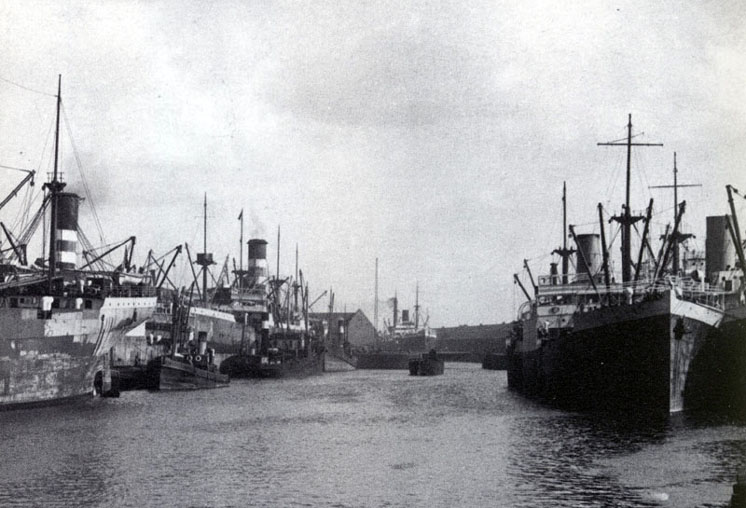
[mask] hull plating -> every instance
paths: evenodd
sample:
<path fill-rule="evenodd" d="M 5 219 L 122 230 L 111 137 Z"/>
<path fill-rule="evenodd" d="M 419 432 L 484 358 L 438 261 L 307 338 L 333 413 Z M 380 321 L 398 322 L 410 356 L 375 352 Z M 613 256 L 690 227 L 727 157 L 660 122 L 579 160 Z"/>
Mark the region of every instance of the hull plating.
<path fill-rule="evenodd" d="M 252 342 L 255 338 L 254 330 L 249 326 L 245 327 L 238 323 L 232 314 L 225 312 L 197 307 L 193 307 L 190 311 L 188 325 L 194 333 L 194 338 L 198 339 L 203 333 L 207 342 L 207 348 L 215 350 L 214 363 L 219 366 L 226 359 L 240 352 L 242 344 L 246 345 Z M 156 314 L 151 321 L 147 323 L 146 328 L 148 332 L 169 339 L 171 336 L 172 318 L 171 314 Z M 130 359 L 130 363 L 135 359 Z"/>
<path fill-rule="evenodd" d="M 573 315 L 574 325 L 572 329 L 554 330 L 535 341 L 536 347 L 526 348 L 522 342 L 532 343 L 531 334 L 536 328 L 536 318 L 523 322 L 524 338 L 511 345 L 508 354 L 508 378 L 510 387 L 528 396 L 570 409 L 614 410 L 621 409 L 663 413 L 677 412 L 687 408 L 713 409 L 717 406 L 744 407 L 746 352 L 743 319 L 736 318 L 727 323 L 721 312 L 679 300 L 668 292 L 656 300 L 595 310 Z"/>
<path fill-rule="evenodd" d="M 46 313 L 34 308 L 0 308 L 0 407 L 45 403 L 93 393 L 95 375 L 103 366 L 102 357 L 127 332 L 151 316 L 155 303 L 155 298 L 106 298 L 97 309 L 78 310 L 72 309 L 56 309 Z"/>
<path fill-rule="evenodd" d="M 323 373 L 325 368 L 325 354 L 321 353 L 302 358 L 285 359 L 281 362 L 273 363 L 262 363 L 262 357 L 258 355 L 237 355 L 227 359 L 221 366 L 220 371 L 228 375 L 232 378 L 272 378 L 295 377 L 304 377 Z"/>
<path fill-rule="evenodd" d="M 229 377 L 217 372 L 187 364 L 167 358 L 161 358 L 152 363 L 153 372 L 152 377 L 157 380 L 157 386 L 153 387 L 162 391 L 167 390 L 187 390 L 226 387 L 229 383 Z"/>

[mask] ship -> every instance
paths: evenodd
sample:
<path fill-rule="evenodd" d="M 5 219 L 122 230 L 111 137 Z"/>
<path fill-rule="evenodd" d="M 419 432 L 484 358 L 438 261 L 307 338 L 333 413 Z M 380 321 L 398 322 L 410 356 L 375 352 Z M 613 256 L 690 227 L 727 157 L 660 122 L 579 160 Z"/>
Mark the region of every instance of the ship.
<path fill-rule="evenodd" d="M 152 365 L 159 366 L 166 358 L 171 365 L 175 357 L 182 358 L 179 346 L 182 342 L 190 342 L 204 349 L 198 356 L 204 360 L 209 356 L 210 362 L 201 366 L 219 368 L 223 360 L 240 352 L 242 341 L 250 341 L 253 337 L 253 330 L 243 322 L 243 314 L 230 305 L 230 298 L 226 303 L 224 296 L 230 285 L 226 259 L 217 279 L 213 278 L 209 268 L 215 264 L 212 253 L 207 252 L 207 196 L 205 195 L 203 205 L 203 250 L 193 258 L 188 244 L 179 245 L 159 258 L 150 253 L 144 270 L 151 273 L 159 292 L 159 299 L 152 317 L 138 329 L 131 333 L 115 347 L 114 370 L 120 374 L 122 389 L 143 389 L 158 386 L 152 373 Z M 185 251 L 193 278 L 188 288 L 178 288 L 170 281 L 169 274 L 181 252 Z M 208 287 L 208 281 L 211 277 L 215 282 L 213 287 Z M 193 361 L 195 355 L 191 355 L 190 364 L 201 363 Z M 200 266 L 199 271 L 194 269 L 194 265 Z"/>
<path fill-rule="evenodd" d="M 225 387 L 229 384 L 229 376 L 220 373 L 215 362 L 215 350 L 208 348 L 206 335 L 195 337 L 190 325 L 190 301 L 185 306 L 179 295 L 174 295 L 174 301 L 171 308 L 173 316 L 171 334 L 173 343 L 168 354 L 164 354 L 149 361 L 147 365 L 147 388 L 157 390 L 186 390 Z"/>
<path fill-rule="evenodd" d="M 419 358 L 414 358 L 409 360 L 408 367 L 411 376 L 429 376 L 442 375 L 444 372 L 444 361 L 442 358 L 438 358 L 437 352 L 433 349 L 425 354 L 421 354 Z"/>
<path fill-rule="evenodd" d="M 234 286 L 228 291 L 223 291 L 223 297 L 217 297 L 225 308 L 230 308 L 245 326 L 246 332 L 240 344 L 239 352 L 226 359 L 220 366 L 220 371 L 234 378 L 265 378 L 302 377 L 322 373 L 325 368 L 325 349 L 322 330 L 309 321 L 308 284 L 304 282 L 302 271 L 298 271 L 296 255 L 296 278 L 268 277 L 266 254 L 267 240 L 255 238 L 248 241 L 248 270 L 238 269 Z M 278 229 L 278 270 L 279 274 L 279 233 Z"/>
<path fill-rule="evenodd" d="M 147 274 L 136 272 L 130 262 L 135 240 L 133 236 L 118 246 L 129 244 L 123 264 L 112 270 L 106 270 L 102 260 L 112 249 L 99 256 L 93 253 L 85 236 L 78 228 L 78 210 L 82 197 L 67 191 L 58 170 L 61 75 L 58 81 L 54 154 L 54 168 L 50 181 L 44 184 L 45 195 L 42 205 L 19 236 L 14 236 L 2 225 L 11 249 L 3 251 L 0 263 L 0 405 L 2 409 L 59 402 L 96 393 L 116 395 L 116 387 L 111 387 L 110 348 L 125 334 L 145 321 L 152 315 L 156 302 L 156 292 Z M 29 240 L 48 211 L 50 226 L 45 241 L 49 253 L 29 265 L 26 250 Z M 78 264 L 79 244 L 84 246 L 85 262 Z"/>
<path fill-rule="evenodd" d="M 213 278 L 209 268 L 216 264 L 212 253 L 207 251 L 207 195 L 205 194 L 203 204 L 203 250 L 193 258 L 188 243 L 184 245 L 193 278 L 189 291 L 181 290 L 178 297 L 171 306 L 166 305 L 159 307 L 162 312 L 148 325 L 148 333 L 160 332 L 162 341 L 164 339 L 173 344 L 179 343 L 173 337 L 185 333 L 192 335 L 192 340 L 205 345 L 211 352 L 212 360 L 217 367 L 227 358 L 236 354 L 240 349 L 242 340 L 250 340 L 251 331 L 243 321 L 243 315 L 230 305 L 226 305 L 222 295 L 230 285 L 228 278 L 227 257 L 217 279 Z M 173 329 L 175 321 L 172 314 L 176 308 L 188 309 L 185 323 L 178 326 L 185 327 L 183 333 Z M 211 277 L 214 281 L 214 287 L 208 287 L 208 281 Z M 194 271 L 194 265 L 200 266 L 199 271 Z"/>
<path fill-rule="evenodd" d="M 731 186 L 727 186 L 732 215 L 707 217 L 706 270 L 680 263 L 679 247 L 689 236 L 680 229 L 687 202 L 678 203 L 675 154 L 674 159 L 674 187 L 675 200 L 673 228 L 668 227 L 657 255 L 651 247 L 650 232 L 653 202 L 652 198 L 644 215 L 633 215 L 630 206 L 630 155 L 632 147 L 653 145 L 633 142 L 631 115 L 629 116 L 626 141 L 598 144 L 627 147 L 627 191 L 622 213 L 610 219 L 621 224 L 622 281 L 612 275 L 601 203 L 599 207 L 599 233 L 577 234 L 571 224 L 568 230 L 577 248 L 567 247 L 566 191 L 563 187 L 563 246 L 553 251 L 562 258 L 562 273 L 558 273 L 557 263 L 550 264 L 550 274 L 534 279 L 527 262 L 523 261 L 534 290 L 528 292 L 516 274 L 513 278 L 527 298 L 521 306 L 507 350 L 509 389 L 566 409 L 611 412 L 628 411 L 667 415 L 689 409 L 745 413 L 746 403 L 746 309 L 744 302 L 744 269 L 743 244 L 731 195 Z M 632 225 L 642 221 L 642 237 L 635 261 L 631 247 Z M 575 260 L 575 274 L 568 273 L 568 261 Z"/>
<path fill-rule="evenodd" d="M 385 332 L 381 335 L 374 351 L 369 350 L 353 351 L 357 369 L 382 369 L 405 370 L 410 369 L 410 361 L 418 359 L 420 354 L 428 351 L 434 348 L 437 336 L 434 330 L 428 326 L 429 316 L 422 322 L 420 318 L 419 289 L 417 284 L 414 311 L 414 316 L 410 315 L 409 309 L 399 310 L 399 299 L 396 294 L 389 301 L 393 308 L 392 318 L 390 322 L 385 322 Z"/>

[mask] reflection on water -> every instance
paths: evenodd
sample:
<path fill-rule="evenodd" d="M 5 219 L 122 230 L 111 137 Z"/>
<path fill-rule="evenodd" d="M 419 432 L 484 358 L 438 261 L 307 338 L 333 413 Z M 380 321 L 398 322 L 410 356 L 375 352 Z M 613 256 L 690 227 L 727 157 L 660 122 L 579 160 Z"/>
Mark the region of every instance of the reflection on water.
<path fill-rule="evenodd" d="M 67 406 L 0 413 L 0 461 L 0 506 L 390 506 L 506 506 L 510 507 L 683 506 L 727 506 L 738 466 L 746 466 L 746 428 L 745 424 L 680 416 L 667 421 L 572 414 L 542 407 L 508 391 L 505 372 L 483 371 L 478 365 L 447 364 L 445 375 L 432 378 L 409 377 L 405 371 L 362 371 L 333 373 L 304 380 L 234 381 L 229 388 L 209 391 L 169 393 L 127 392 L 120 399 L 92 400 Z"/>

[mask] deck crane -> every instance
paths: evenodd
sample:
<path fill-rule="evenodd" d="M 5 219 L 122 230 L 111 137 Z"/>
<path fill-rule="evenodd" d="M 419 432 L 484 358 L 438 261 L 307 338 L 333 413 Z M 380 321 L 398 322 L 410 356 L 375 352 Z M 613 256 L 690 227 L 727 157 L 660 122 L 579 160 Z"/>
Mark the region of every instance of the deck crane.
<path fill-rule="evenodd" d="M 15 197 L 22 187 L 28 182 L 30 182 L 30 186 L 34 186 L 34 181 L 35 171 L 31 170 L 17 169 L 20 171 L 26 172 L 27 174 L 23 179 L 9 194 L 0 204 L 0 210 L 14 197 Z"/>

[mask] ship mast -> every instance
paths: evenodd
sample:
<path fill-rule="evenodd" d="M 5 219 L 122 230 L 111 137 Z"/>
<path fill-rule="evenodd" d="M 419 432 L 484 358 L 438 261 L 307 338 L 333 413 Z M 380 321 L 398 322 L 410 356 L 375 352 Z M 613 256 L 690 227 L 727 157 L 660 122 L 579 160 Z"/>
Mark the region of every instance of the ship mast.
<path fill-rule="evenodd" d="M 415 312 L 415 331 L 418 330 L 419 320 L 419 308 L 420 310 L 419 301 L 419 287 L 417 282 L 416 289 L 416 295 L 415 308 L 414 306 Z"/>
<path fill-rule="evenodd" d="M 206 239 L 207 229 L 207 211 L 206 192 L 204 196 L 203 211 L 203 252 L 207 254 L 207 243 Z M 207 266 L 203 266 L 203 303 L 207 304 L 208 300 L 207 291 Z"/>
<path fill-rule="evenodd" d="M 293 283 L 294 299 L 294 312 L 298 312 L 299 308 L 298 304 L 298 300 L 299 278 L 298 255 L 298 245 L 296 242 L 295 259 L 295 278 Z"/>
<path fill-rule="evenodd" d="M 53 280 L 56 274 L 56 264 L 57 250 L 56 246 L 57 240 L 57 207 L 58 201 L 57 196 L 66 184 L 58 180 L 59 137 L 60 110 L 61 104 L 61 75 L 58 75 L 58 88 L 56 112 L 55 144 L 54 161 L 54 169 L 52 181 L 45 184 L 45 187 L 49 189 L 50 193 L 50 202 L 51 206 L 50 219 L 49 253 L 48 262 L 48 282 L 50 291 L 52 290 Z"/>
<path fill-rule="evenodd" d="M 397 293 L 395 292 L 394 300 L 393 313 L 393 323 L 392 334 L 395 333 L 396 327 L 398 323 L 398 302 Z"/>
<path fill-rule="evenodd" d="M 554 249 L 553 254 L 557 254 L 561 256 L 562 260 L 562 284 L 568 284 L 568 265 L 569 257 L 576 251 L 573 249 L 567 249 L 567 234 L 566 199 L 566 182 L 563 182 L 563 193 L 562 197 L 563 215 L 563 248 Z M 551 284 L 555 284 L 554 280 Z"/>
<path fill-rule="evenodd" d="M 280 277 L 279 273 L 280 265 L 280 226 L 278 223 L 277 238 L 277 253 L 276 276 L 276 284 L 278 287 L 277 289 L 279 290 L 279 281 Z"/>
<path fill-rule="evenodd" d="M 202 285 L 202 296 L 203 302 L 206 306 L 208 303 L 207 280 L 208 270 L 208 266 L 215 264 L 213 261 L 212 254 L 207 252 L 207 242 L 206 238 L 207 230 L 207 207 L 206 194 L 205 192 L 203 207 L 203 252 L 197 254 L 197 259 L 196 263 L 202 267 L 203 284 Z"/>
<path fill-rule="evenodd" d="M 375 289 L 374 312 L 374 328 L 376 331 L 376 335 L 378 332 L 378 258 L 376 258 L 375 263 Z"/>
<path fill-rule="evenodd" d="M 239 257 L 239 271 L 238 288 L 239 296 L 242 290 L 243 274 L 243 236 L 244 228 L 243 213 L 243 209 L 242 209 L 238 218 L 239 218 L 241 226 L 240 231 L 240 235 L 239 246 L 240 250 Z"/>
<path fill-rule="evenodd" d="M 612 220 L 620 223 L 622 227 L 622 278 L 623 282 L 629 282 L 631 279 L 631 226 L 635 223 L 644 218 L 643 216 L 633 216 L 630 209 L 631 157 L 631 150 L 632 146 L 663 146 L 663 144 L 657 143 L 632 143 L 632 131 L 631 114 L 628 115 L 627 136 L 626 141 L 622 142 L 617 141 L 601 143 L 597 143 L 597 146 L 626 146 L 627 150 L 626 167 L 626 193 L 624 209 L 622 215 L 612 217 Z"/>
<path fill-rule="evenodd" d="M 701 187 L 701 184 L 678 184 L 677 179 L 677 175 L 678 171 L 677 166 L 677 155 L 674 151 L 674 160 L 673 171 L 674 181 L 673 185 L 667 185 L 651 186 L 648 188 L 672 188 L 674 191 L 674 224 L 676 224 L 679 218 L 678 189 L 684 187 Z M 680 265 L 679 258 L 679 243 L 691 237 L 691 234 L 687 234 L 677 233 L 676 235 L 671 237 L 670 241 L 673 245 L 672 271 L 674 275 L 678 273 Z"/>

